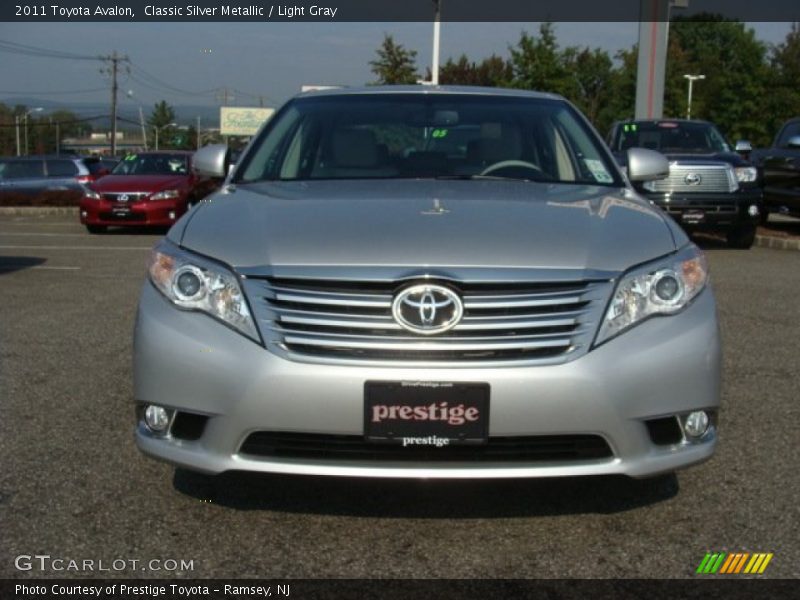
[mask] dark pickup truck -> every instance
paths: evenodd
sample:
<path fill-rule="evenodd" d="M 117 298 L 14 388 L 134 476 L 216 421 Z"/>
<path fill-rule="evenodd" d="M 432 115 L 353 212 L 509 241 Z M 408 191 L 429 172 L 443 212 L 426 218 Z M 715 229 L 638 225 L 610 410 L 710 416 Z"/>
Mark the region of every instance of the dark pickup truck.
<path fill-rule="evenodd" d="M 725 233 L 729 247 L 749 248 L 755 240 L 756 227 L 762 206 L 762 196 L 757 169 L 748 161 L 734 151 L 725 138 L 712 123 L 697 120 L 663 119 L 619 122 L 614 125 L 608 137 L 608 143 L 619 164 L 625 168 L 627 150 L 635 146 L 658 151 L 666 156 L 670 163 L 669 176 L 664 179 L 633 184 L 638 192 L 668 213 L 687 231 L 709 231 Z"/>
<path fill-rule="evenodd" d="M 782 126 L 775 139 L 771 148 L 754 150 L 751 154 L 750 158 L 762 174 L 764 195 L 764 211 L 762 215 L 763 222 L 767 221 L 769 213 L 777 213 L 800 217 L 800 117 L 788 121 Z"/>

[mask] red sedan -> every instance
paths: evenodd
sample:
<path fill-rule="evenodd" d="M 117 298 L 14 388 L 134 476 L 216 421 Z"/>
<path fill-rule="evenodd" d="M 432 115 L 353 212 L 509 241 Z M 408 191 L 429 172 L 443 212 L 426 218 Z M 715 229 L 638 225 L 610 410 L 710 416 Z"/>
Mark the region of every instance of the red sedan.
<path fill-rule="evenodd" d="M 90 233 L 103 233 L 108 226 L 146 226 L 169 227 L 187 211 L 189 207 L 209 194 L 216 186 L 213 180 L 196 175 L 192 168 L 190 152 L 169 151 L 165 152 L 148 152 L 128 156 L 121 160 L 110 174 L 89 185 L 86 193 L 80 204 L 80 219 Z"/>

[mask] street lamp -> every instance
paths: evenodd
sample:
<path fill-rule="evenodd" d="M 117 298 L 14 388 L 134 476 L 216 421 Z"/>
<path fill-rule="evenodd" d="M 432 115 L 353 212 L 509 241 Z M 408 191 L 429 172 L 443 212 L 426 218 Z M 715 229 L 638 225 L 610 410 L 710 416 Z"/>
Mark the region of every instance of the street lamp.
<path fill-rule="evenodd" d="M 688 79 L 688 88 L 687 111 L 687 120 L 691 119 L 691 108 L 692 100 L 693 82 L 696 80 L 701 80 L 705 79 L 705 75 L 701 74 L 698 75 L 684 74 L 684 78 Z"/>
<path fill-rule="evenodd" d="M 41 107 L 37 107 L 27 111 L 21 118 L 19 115 L 15 115 L 16 136 L 16 152 L 17 156 L 21 156 L 20 131 L 20 119 L 24 120 L 25 125 L 24 126 L 25 154 L 28 155 L 28 141 L 27 122 L 28 116 L 34 112 L 40 112 L 44 109 Z"/>
<path fill-rule="evenodd" d="M 162 129 L 169 127 L 174 127 L 178 125 L 174 122 L 172 122 L 159 127 L 154 125 L 155 137 L 155 150 L 159 150 L 159 134 Z"/>

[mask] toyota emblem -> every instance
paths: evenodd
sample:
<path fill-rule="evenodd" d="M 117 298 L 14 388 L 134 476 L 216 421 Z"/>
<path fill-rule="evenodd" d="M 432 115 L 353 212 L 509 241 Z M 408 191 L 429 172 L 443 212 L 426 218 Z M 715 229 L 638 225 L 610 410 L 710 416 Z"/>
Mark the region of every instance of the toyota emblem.
<path fill-rule="evenodd" d="M 689 173 L 685 176 L 684 180 L 686 184 L 692 186 L 696 186 L 700 184 L 702 180 L 702 178 L 699 174 L 695 173 Z"/>
<path fill-rule="evenodd" d="M 405 329 L 412 332 L 423 335 L 431 335 L 444 332 L 456 326 L 463 316 L 463 304 L 459 296 L 449 288 L 440 285 L 430 284 L 418 284 L 406 288 L 400 291 L 395 298 L 392 305 L 392 313 L 395 321 Z"/>

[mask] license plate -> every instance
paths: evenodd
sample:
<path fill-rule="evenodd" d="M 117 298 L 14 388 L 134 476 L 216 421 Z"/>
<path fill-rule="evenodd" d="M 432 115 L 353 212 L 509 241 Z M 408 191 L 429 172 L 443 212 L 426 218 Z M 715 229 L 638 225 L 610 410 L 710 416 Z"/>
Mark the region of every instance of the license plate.
<path fill-rule="evenodd" d="M 488 436 L 490 386 L 486 383 L 463 383 L 416 381 L 384 382 L 365 382 L 364 417 L 365 439 L 370 442 L 399 444 L 405 447 L 444 447 L 449 445 L 486 443 Z"/>
<path fill-rule="evenodd" d="M 687 210 L 682 213 L 682 221 L 689 223 L 697 223 L 703 221 L 705 217 L 705 213 L 701 210 Z"/>
<path fill-rule="evenodd" d="M 128 216 L 131 212 L 129 207 L 125 206 L 113 206 L 112 209 L 112 213 L 116 216 Z"/>

